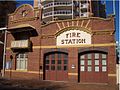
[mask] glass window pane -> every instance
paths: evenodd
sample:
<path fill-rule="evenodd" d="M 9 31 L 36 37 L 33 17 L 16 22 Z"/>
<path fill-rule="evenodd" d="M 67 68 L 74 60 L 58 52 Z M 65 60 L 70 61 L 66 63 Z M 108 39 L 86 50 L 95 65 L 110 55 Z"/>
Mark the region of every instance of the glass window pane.
<path fill-rule="evenodd" d="M 92 65 L 92 60 L 88 60 L 88 65 Z"/>
<path fill-rule="evenodd" d="M 88 54 L 88 59 L 92 59 L 92 54 Z"/>
<path fill-rule="evenodd" d="M 106 60 L 102 60 L 102 65 L 107 65 Z"/>
<path fill-rule="evenodd" d="M 57 70 L 61 70 L 61 66 L 57 66 Z"/>
<path fill-rule="evenodd" d="M 61 64 L 63 62 L 60 60 L 56 61 L 59 63 L 56 64 Z"/>
<path fill-rule="evenodd" d="M 55 54 L 52 54 L 51 57 L 52 60 L 55 60 Z"/>
<path fill-rule="evenodd" d="M 68 64 L 68 60 L 64 60 L 64 64 Z"/>
<path fill-rule="evenodd" d="M 49 66 L 47 64 L 45 68 L 47 70 L 49 70 Z"/>
<path fill-rule="evenodd" d="M 81 55 L 80 59 L 81 57 L 81 59 L 85 59 L 85 55 Z"/>
<path fill-rule="evenodd" d="M 81 65 L 83 65 L 85 64 L 84 60 L 81 60 L 80 64 L 81 62 Z"/>
<path fill-rule="evenodd" d="M 92 71 L 92 67 L 90 66 L 88 66 L 88 70 L 89 72 Z"/>
<path fill-rule="evenodd" d="M 23 58 L 25 56 L 22 54 L 20 54 L 20 58 Z"/>
<path fill-rule="evenodd" d="M 99 65 L 99 60 L 95 60 L 95 65 Z"/>
<path fill-rule="evenodd" d="M 64 54 L 64 59 L 67 60 L 68 60 L 68 55 Z"/>
<path fill-rule="evenodd" d="M 20 62 L 21 61 L 17 60 L 17 69 L 20 69 Z"/>
<path fill-rule="evenodd" d="M 46 60 L 49 60 L 49 56 L 46 56 Z"/>
<path fill-rule="evenodd" d="M 99 53 L 95 53 L 95 59 L 99 59 Z"/>
<path fill-rule="evenodd" d="M 107 67 L 106 66 L 102 66 L 102 72 L 106 72 L 107 71 Z"/>
<path fill-rule="evenodd" d="M 61 54 L 59 52 L 58 57 L 58 59 L 61 59 Z"/>
<path fill-rule="evenodd" d="M 107 58 L 107 55 L 106 54 L 102 54 L 102 58 Z"/>
<path fill-rule="evenodd" d="M 99 72 L 99 66 L 95 66 L 95 72 Z"/>
<path fill-rule="evenodd" d="M 17 59 L 16 66 L 17 64 L 16 69 L 22 69 L 20 70 L 27 69 L 27 61 L 28 55 L 24 53 L 21 53 L 17 55 Z"/>
<path fill-rule="evenodd" d="M 85 67 L 83 66 L 81 66 L 81 71 L 85 71 Z"/>
<path fill-rule="evenodd" d="M 49 60 L 46 60 L 46 64 L 49 64 Z"/>
<path fill-rule="evenodd" d="M 51 66 L 51 70 L 55 70 L 55 66 Z"/>
<path fill-rule="evenodd" d="M 55 64 L 55 60 L 51 60 L 51 64 Z"/>
<path fill-rule="evenodd" d="M 67 69 L 67 66 L 64 66 L 64 71 L 68 70 Z"/>
<path fill-rule="evenodd" d="M 25 69 L 25 61 L 22 60 L 21 63 L 21 69 Z"/>

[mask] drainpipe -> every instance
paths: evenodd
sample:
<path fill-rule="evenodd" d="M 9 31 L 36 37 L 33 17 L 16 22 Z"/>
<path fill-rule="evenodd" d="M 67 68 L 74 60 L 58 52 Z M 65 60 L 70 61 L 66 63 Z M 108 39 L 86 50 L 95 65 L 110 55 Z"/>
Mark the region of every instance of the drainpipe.
<path fill-rule="evenodd" d="M 5 68 L 6 56 L 6 41 L 7 37 L 6 39 L 7 32 L 7 28 L 5 26 L 4 28 L 0 28 L 0 31 L 4 31 L 4 43 L 2 43 L 4 46 L 3 51 L 4 49 L 3 54 L 3 66 L 2 77 L 6 76 L 5 75 Z"/>

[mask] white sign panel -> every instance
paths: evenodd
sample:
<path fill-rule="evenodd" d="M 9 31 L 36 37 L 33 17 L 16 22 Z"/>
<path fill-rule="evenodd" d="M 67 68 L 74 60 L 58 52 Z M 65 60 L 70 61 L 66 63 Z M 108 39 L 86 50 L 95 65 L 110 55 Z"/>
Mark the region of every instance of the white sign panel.
<path fill-rule="evenodd" d="M 19 40 L 17 41 L 12 41 L 11 44 L 11 48 L 28 48 L 29 46 L 28 47 L 29 43 L 29 40 Z"/>
<path fill-rule="evenodd" d="M 71 30 L 64 32 L 57 36 L 57 42 L 56 40 L 57 46 L 70 45 L 78 45 L 87 44 L 91 44 L 91 35 L 88 33 L 83 31 L 77 30 Z"/>

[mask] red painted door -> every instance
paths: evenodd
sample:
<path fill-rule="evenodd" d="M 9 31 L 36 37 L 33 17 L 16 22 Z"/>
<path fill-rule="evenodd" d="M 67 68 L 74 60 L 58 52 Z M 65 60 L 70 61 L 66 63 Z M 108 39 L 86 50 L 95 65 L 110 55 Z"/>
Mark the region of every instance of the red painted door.
<path fill-rule="evenodd" d="M 44 64 L 45 62 L 45 80 L 49 80 L 62 81 L 66 81 L 68 77 L 68 55 L 63 53 L 53 53 L 46 55 L 45 60 Z"/>
<path fill-rule="evenodd" d="M 82 82 L 89 82 L 102 83 L 106 83 L 107 81 L 107 54 L 101 53 L 95 53 L 91 52 L 93 53 L 88 53 L 80 55 L 79 58 L 79 74 L 78 72 L 79 77 L 79 81 Z"/>

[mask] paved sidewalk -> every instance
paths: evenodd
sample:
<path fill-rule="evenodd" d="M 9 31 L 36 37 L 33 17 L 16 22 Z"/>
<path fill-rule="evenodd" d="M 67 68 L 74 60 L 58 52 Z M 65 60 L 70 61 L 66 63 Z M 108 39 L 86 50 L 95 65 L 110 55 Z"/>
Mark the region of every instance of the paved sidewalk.
<path fill-rule="evenodd" d="M 32 80 L 12 80 L 14 79 L 10 80 L 4 79 L 0 79 L 0 90 L 118 90 L 118 86 L 117 85 L 115 86 L 104 84 L 82 84 L 78 83 L 62 82 L 56 82 L 48 81 Z"/>

